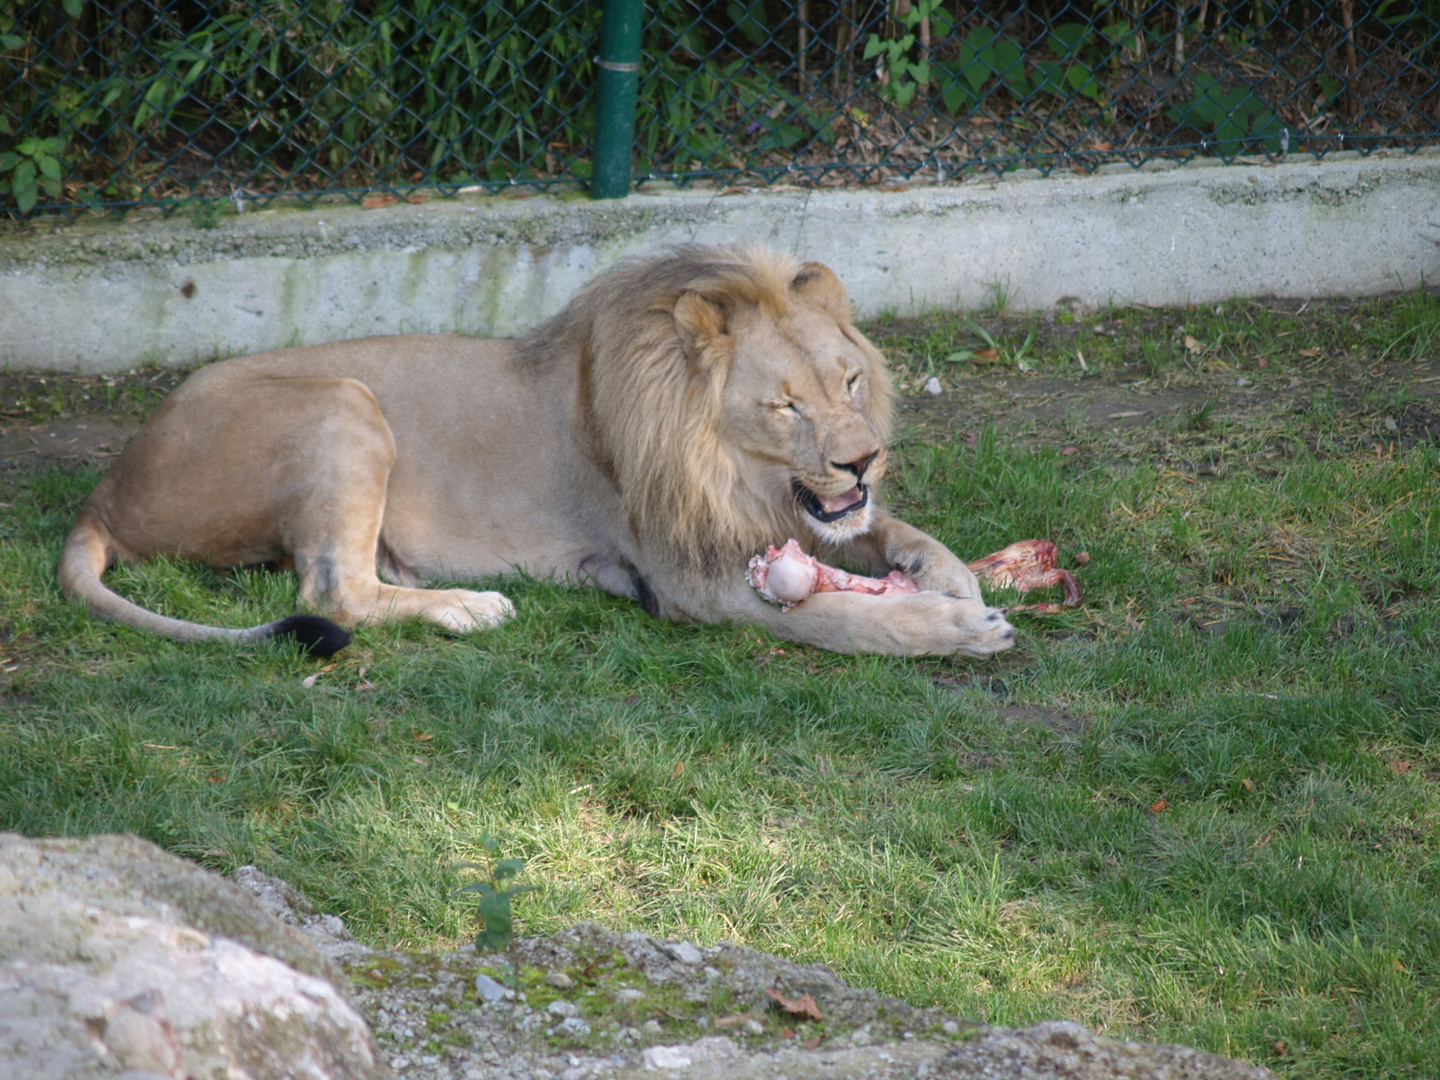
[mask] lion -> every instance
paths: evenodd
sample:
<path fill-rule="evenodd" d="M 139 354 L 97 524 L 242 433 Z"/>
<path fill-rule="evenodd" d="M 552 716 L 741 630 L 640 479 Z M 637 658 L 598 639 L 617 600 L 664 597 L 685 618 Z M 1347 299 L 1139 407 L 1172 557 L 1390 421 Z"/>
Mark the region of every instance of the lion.
<path fill-rule="evenodd" d="M 559 313 L 520 339 L 483 339 L 453 334 L 406 334 L 279 350 L 212 363 L 191 375 L 144 424 L 83 506 L 59 560 L 60 586 L 95 616 L 180 641 L 249 641 L 288 635 L 321 656 L 349 640 L 343 627 L 418 616 L 455 633 L 494 627 L 513 613 L 500 592 L 428 587 L 518 573 L 589 584 L 631 599 L 654 617 L 699 623 L 749 622 L 787 639 L 842 653 L 987 656 L 1012 646 L 1015 632 L 999 611 L 984 604 L 975 574 L 938 540 L 886 513 L 877 494 L 886 466 L 893 389 L 882 355 L 855 327 L 846 291 L 830 268 L 754 248 L 687 248 L 615 267 L 592 281 Z M 170 554 L 221 567 L 293 562 L 302 614 L 238 631 L 156 615 L 116 594 L 101 579 L 107 567 Z M 765 603 L 745 581 L 748 558 L 794 536 L 812 553 L 872 573 L 901 569 L 923 590 L 911 595 L 817 594 L 787 612 Z"/>

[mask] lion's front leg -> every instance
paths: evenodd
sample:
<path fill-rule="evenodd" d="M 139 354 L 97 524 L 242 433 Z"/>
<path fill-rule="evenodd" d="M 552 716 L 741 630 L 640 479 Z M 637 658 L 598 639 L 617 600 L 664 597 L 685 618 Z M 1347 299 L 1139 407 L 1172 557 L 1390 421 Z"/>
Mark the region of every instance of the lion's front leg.
<path fill-rule="evenodd" d="M 871 530 L 847 545 L 842 554 L 846 557 L 869 563 L 873 571 L 883 573 L 897 569 L 908 575 L 921 590 L 943 593 L 962 599 L 981 600 L 982 594 L 978 579 L 962 560 L 936 539 L 919 529 L 882 512 L 877 512 Z"/>
<path fill-rule="evenodd" d="M 846 592 L 816 593 L 786 611 L 763 602 L 753 592 L 746 602 L 743 619 L 762 624 L 778 637 L 842 653 L 890 655 L 894 656 L 963 655 L 982 658 L 1013 647 L 1015 632 L 1001 612 L 976 599 L 964 599 L 933 591 L 900 595 L 869 595 Z"/>

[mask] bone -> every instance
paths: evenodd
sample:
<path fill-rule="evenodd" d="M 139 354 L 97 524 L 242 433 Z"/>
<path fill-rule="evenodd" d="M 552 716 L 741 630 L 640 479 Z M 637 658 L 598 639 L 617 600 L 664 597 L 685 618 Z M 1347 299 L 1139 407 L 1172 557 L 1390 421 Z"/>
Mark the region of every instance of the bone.
<path fill-rule="evenodd" d="M 766 553 L 751 558 L 747 572 L 747 580 L 762 598 L 787 610 L 814 593 L 844 591 L 872 595 L 912 594 L 920 591 L 914 582 L 900 570 L 893 571 L 883 579 L 852 574 L 825 564 L 806 553 L 794 539 L 789 539 L 781 548 L 767 547 Z"/>
<path fill-rule="evenodd" d="M 768 546 L 765 554 L 753 557 L 748 564 L 747 581 L 765 600 L 788 610 L 815 593 L 845 591 L 871 595 L 902 595 L 921 591 L 913 580 L 898 569 L 881 579 L 854 574 L 826 565 L 804 551 L 796 540 L 790 539 L 779 548 Z M 1012 587 L 1021 593 L 1053 585 L 1064 586 L 1063 602 L 1012 606 L 1008 611 L 1029 611 L 1040 614 L 1052 614 L 1081 603 L 1082 589 L 1071 573 L 1056 566 L 1058 552 L 1055 543 L 1044 540 L 1024 540 L 968 564 L 981 581 L 996 587 Z"/>

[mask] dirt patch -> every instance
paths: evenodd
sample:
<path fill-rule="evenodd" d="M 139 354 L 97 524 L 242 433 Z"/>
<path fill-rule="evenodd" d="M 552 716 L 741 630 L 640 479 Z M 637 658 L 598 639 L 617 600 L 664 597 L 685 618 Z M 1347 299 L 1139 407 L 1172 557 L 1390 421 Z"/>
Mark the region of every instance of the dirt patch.
<path fill-rule="evenodd" d="M 81 415 L 40 424 L 0 426 L 0 459 L 9 464 L 48 463 L 92 461 L 103 463 L 107 459 L 118 455 L 138 427 L 138 419 L 120 419 L 103 415 Z"/>
<path fill-rule="evenodd" d="M 1085 722 L 1083 718 L 1076 716 L 1064 708 L 1044 705 L 1028 705 L 1010 704 L 1001 708 L 999 714 L 1003 722 L 1019 727 L 1042 727 L 1058 733 L 1078 736 L 1083 733 Z"/>
<path fill-rule="evenodd" d="M 1186 459 L 1237 434 L 1324 427 L 1370 443 L 1407 449 L 1420 445 L 1440 445 L 1440 360 L 1408 364 L 1384 363 L 1357 372 L 1330 368 L 1276 375 L 1187 372 L 1150 377 L 1129 370 L 1069 378 L 1034 371 L 945 372 L 938 395 L 911 388 L 901 396 L 901 421 L 933 437 L 975 440 L 991 425 L 1004 441 L 1063 448 L 1073 441 L 1107 441 L 1128 446 L 1139 458 Z M 108 409 L 32 420 L 29 413 L 0 410 L 0 464 L 104 462 L 120 452 L 148 410 L 127 400 Z M 160 398 L 153 375 L 116 376 L 111 385 L 138 380 L 156 404 Z M 13 394 L 20 384 L 39 382 L 39 377 L 9 375 L 3 381 Z M 1260 457 L 1285 456 L 1285 447 L 1258 447 Z M 1190 468 L 1205 473 L 1203 452 Z M 167 373 L 174 384 L 183 376 Z"/>
<path fill-rule="evenodd" d="M 1440 445 L 1440 355 L 1402 360 L 1400 348 L 1378 343 L 1377 332 L 1386 329 L 1402 346 L 1415 338 L 1402 322 L 1421 300 L 1410 294 L 1378 301 L 1241 301 L 1217 309 L 1124 309 L 1082 318 L 1061 311 L 1031 317 L 995 313 L 887 320 L 865 328 L 895 363 L 901 390 L 901 424 L 928 438 L 978 440 L 988 426 L 1005 442 L 1064 448 L 1074 443 L 1112 459 L 1160 461 L 1203 476 L 1240 450 L 1248 461 L 1285 456 L 1304 444 L 1313 450 Z M 143 417 L 186 377 L 184 371 L 152 369 L 112 375 L 0 373 L 0 465 L 106 460 L 118 451 Z"/>
<path fill-rule="evenodd" d="M 1070 377 L 1011 370 L 980 373 L 961 370 L 940 376 L 940 392 L 913 391 L 902 398 L 901 417 L 931 434 L 973 439 L 992 424 L 1005 440 L 1063 447 L 1070 440 L 1101 440 L 1134 445 L 1145 434 L 1179 439 L 1190 447 L 1209 445 L 1224 433 L 1328 432 L 1377 444 L 1392 443 L 1404 450 L 1419 445 L 1440 445 L 1440 361 L 1381 363 L 1366 367 L 1330 365 L 1283 373 L 1185 370 L 1157 376 L 1128 371 Z M 1173 457 L 1169 447 L 1156 446 L 1147 455 L 1139 445 L 1140 456 Z"/>

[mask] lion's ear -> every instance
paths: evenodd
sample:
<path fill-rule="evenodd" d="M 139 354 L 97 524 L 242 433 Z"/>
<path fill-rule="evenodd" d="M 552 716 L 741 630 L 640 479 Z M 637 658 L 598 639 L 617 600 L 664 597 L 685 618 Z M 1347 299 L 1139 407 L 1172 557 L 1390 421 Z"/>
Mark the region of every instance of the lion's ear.
<path fill-rule="evenodd" d="M 849 317 L 849 302 L 845 288 L 833 271 L 823 264 L 811 261 L 802 265 L 791 283 L 791 291 L 808 302 L 840 316 Z"/>
<path fill-rule="evenodd" d="M 696 292 L 683 292 L 676 301 L 673 314 L 675 326 L 688 356 L 697 363 L 703 362 L 706 352 L 726 334 L 726 313 L 722 306 Z"/>

